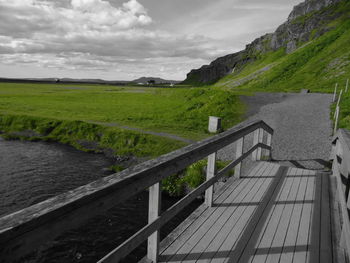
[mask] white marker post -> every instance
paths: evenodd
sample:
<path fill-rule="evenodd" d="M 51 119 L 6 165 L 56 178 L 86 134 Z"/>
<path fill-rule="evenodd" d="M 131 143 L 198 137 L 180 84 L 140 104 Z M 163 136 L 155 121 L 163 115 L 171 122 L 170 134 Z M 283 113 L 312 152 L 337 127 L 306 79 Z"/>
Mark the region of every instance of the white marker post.
<path fill-rule="evenodd" d="M 335 102 L 336 98 L 337 89 L 338 83 L 336 83 L 333 97 L 333 102 Z"/>
<path fill-rule="evenodd" d="M 337 107 L 339 107 L 340 102 L 343 90 L 341 90 L 339 95 L 337 103 Z"/>
<path fill-rule="evenodd" d="M 334 128 L 333 135 L 336 133 L 338 124 L 339 112 L 340 111 L 339 107 L 336 107 L 335 117 L 336 115 L 335 119 Z"/>
<path fill-rule="evenodd" d="M 341 89 L 340 95 L 339 95 L 336 107 L 336 110 L 334 114 L 334 119 L 336 119 L 337 113 L 339 109 L 339 105 L 341 98 L 343 89 L 342 91 Z"/>
<path fill-rule="evenodd" d="M 347 79 L 346 84 L 345 92 L 346 94 L 348 90 L 349 80 L 349 79 Z"/>

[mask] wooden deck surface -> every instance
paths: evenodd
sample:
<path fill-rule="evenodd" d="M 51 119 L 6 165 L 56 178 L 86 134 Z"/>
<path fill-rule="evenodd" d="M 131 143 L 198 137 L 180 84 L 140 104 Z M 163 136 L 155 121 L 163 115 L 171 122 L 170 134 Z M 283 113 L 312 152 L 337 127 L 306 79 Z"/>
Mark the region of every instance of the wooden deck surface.
<path fill-rule="evenodd" d="M 281 166 L 277 164 L 259 161 L 246 177 L 226 184 L 216 195 L 213 207 L 209 208 L 201 206 L 161 243 L 160 262 L 238 262 L 242 263 L 251 262 L 257 263 L 272 262 L 341 262 L 336 252 L 337 248 L 332 245 L 339 238 L 334 236 L 338 230 L 334 221 L 339 219 L 334 215 L 337 208 L 333 207 L 332 196 L 330 189 L 330 175 L 318 173 L 314 171 Z"/>

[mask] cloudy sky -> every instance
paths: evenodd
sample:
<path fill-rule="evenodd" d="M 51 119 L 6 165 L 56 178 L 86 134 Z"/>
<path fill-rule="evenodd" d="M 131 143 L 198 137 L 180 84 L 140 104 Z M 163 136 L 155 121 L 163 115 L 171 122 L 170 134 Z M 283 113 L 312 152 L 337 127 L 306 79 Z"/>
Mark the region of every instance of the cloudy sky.
<path fill-rule="evenodd" d="M 265 33 L 274 31 L 278 25 L 285 21 L 293 6 L 302 0 L 0 0 L 0 77 L 53 77 L 98 78 L 113 80 L 129 80 L 144 76 L 151 76 L 169 79 L 182 80 L 191 69 L 208 63 L 216 57 L 243 49 L 246 44 Z"/>

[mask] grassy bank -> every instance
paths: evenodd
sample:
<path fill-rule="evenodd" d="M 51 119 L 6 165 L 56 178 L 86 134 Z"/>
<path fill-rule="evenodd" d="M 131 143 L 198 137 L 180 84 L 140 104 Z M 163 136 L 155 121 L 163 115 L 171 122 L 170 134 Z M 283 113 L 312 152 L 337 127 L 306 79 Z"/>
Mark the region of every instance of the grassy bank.
<path fill-rule="evenodd" d="M 59 120 L 94 122 L 103 122 L 107 124 L 116 124 L 139 128 L 149 131 L 172 133 L 183 137 L 197 140 L 208 136 L 207 131 L 208 116 L 213 115 L 221 117 L 223 121 L 223 127 L 228 128 L 241 121 L 245 108 L 235 93 L 204 88 L 157 88 L 135 87 L 123 87 L 100 85 L 72 85 L 0 83 L 0 115 L 22 115 Z"/>
<path fill-rule="evenodd" d="M 41 140 L 46 141 L 54 141 L 70 145 L 78 149 L 89 152 L 101 152 L 106 149 L 111 149 L 115 155 L 122 156 L 151 157 L 155 157 L 184 146 L 184 143 L 156 136 L 124 130 L 113 127 L 106 127 L 81 121 L 58 120 L 38 117 L 34 117 L 23 115 L 0 115 L 0 130 L 4 132 L 3 137 L 10 139 Z"/>

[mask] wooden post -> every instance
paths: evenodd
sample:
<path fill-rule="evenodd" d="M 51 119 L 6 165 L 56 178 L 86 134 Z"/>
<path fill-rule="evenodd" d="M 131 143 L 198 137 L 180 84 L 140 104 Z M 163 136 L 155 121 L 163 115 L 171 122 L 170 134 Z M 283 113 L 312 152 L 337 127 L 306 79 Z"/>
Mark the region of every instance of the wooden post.
<path fill-rule="evenodd" d="M 339 110 L 339 105 L 338 107 L 337 105 L 336 110 L 335 117 L 336 115 L 335 120 L 334 129 L 333 134 L 335 134 L 336 133 L 338 124 L 339 112 L 340 108 Z"/>
<path fill-rule="evenodd" d="M 236 145 L 236 159 L 237 159 L 242 156 L 244 148 L 244 136 L 237 140 Z M 234 174 L 235 178 L 239 179 L 241 175 L 241 168 L 242 162 L 241 162 L 235 166 L 235 170 Z"/>
<path fill-rule="evenodd" d="M 348 90 L 349 80 L 349 79 L 347 79 L 346 84 L 345 92 L 346 94 Z"/>
<path fill-rule="evenodd" d="M 260 128 L 259 131 L 259 136 L 258 143 L 263 143 L 263 140 L 264 130 Z M 259 147 L 257 150 L 257 160 L 261 160 L 262 154 L 262 148 Z"/>
<path fill-rule="evenodd" d="M 259 129 L 256 129 L 253 134 L 253 146 L 257 144 L 259 139 Z M 252 152 L 252 160 L 255 161 L 257 160 L 257 150 L 256 150 Z"/>
<path fill-rule="evenodd" d="M 216 164 L 216 153 L 211 153 L 208 157 L 206 180 L 208 180 L 215 176 Z M 221 128 L 221 119 L 217 117 L 213 116 L 209 116 L 209 124 L 208 128 L 209 132 L 213 133 L 217 133 Z M 205 191 L 205 204 L 209 206 L 210 207 L 212 207 L 213 201 L 213 191 L 214 187 L 212 186 Z"/>
<path fill-rule="evenodd" d="M 155 220 L 160 216 L 161 210 L 161 194 L 160 183 L 156 183 L 158 184 L 155 184 L 149 188 L 149 214 L 148 219 L 149 223 L 153 222 Z M 158 262 L 159 250 L 160 235 L 160 231 L 158 230 L 148 237 L 147 257 L 151 262 L 156 263 Z"/>
<path fill-rule="evenodd" d="M 214 177 L 216 168 L 215 166 L 216 158 L 216 153 L 214 153 L 208 156 L 207 170 L 206 179 L 208 180 Z M 213 201 L 213 193 L 214 187 L 212 186 L 205 191 L 205 204 L 210 207 L 212 207 Z"/>
<path fill-rule="evenodd" d="M 337 103 L 337 107 L 339 107 L 339 105 L 341 98 L 343 90 L 343 88 L 340 92 Z"/>
<path fill-rule="evenodd" d="M 266 145 L 271 147 L 272 143 L 272 135 L 269 133 L 267 133 L 267 140 Z M 268 158 L 270 161 L 272 157 L 271 150 L 267 150 L 268 154 Z"/>
<path fill-rule="evenodd" d="M 263 129 L 260 128 L 254 131 L 253 146 L 259 143 L 262 143 L 263 141 Z M 254 161 L 261 160 L 261 150 L 263 149 L 259 148 L 254 151 L 253 150 L 252 156 L 252 160 Z"/>
<path fill-rule="evenodd" d="M 334 91 L 333 100 L 334 103 L 336 99 L 337 88 L 338 84 L 339 83 L 336 83 Z"/>

